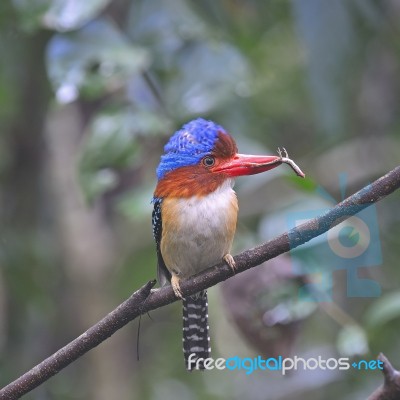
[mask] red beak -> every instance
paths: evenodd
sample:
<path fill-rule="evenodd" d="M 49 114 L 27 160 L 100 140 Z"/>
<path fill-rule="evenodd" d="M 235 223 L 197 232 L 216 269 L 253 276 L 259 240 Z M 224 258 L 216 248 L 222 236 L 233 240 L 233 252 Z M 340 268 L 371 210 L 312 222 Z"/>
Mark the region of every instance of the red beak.
<path fill-rule="evenodd" d="M 270 170 L 282 164 L 282 157 L 278 156 L 265 156 L 249 155 L 237 154 L 231 159 L 223 162 L 211 170 L 214 172 L 222 172 L 226 174 L 231 177 L 235 177 L 239 176 L 256 174 Z"/>

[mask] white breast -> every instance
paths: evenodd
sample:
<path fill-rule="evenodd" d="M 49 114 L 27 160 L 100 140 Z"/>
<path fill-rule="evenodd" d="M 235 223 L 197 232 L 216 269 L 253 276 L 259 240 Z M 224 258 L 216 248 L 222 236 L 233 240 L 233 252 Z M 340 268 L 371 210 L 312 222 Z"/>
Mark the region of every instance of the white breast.
<path fill-rule="evenodd" d="M 167 267 L 174 273 L 183 278 L 193 275 L 221 261 L 222 257 L 230 252 L 236 225 L 238 207 L 236 195 L 232 188 L 232 181 L 228 180 L 215 191 L 207 196 L 184 199 L 163 199 L 163 208 L 169 212 L 169 219 L 163 220 L 163 237 L 161 243 L 161 251 Z M 167 230 L 169 235 L 164 235 Z"/>

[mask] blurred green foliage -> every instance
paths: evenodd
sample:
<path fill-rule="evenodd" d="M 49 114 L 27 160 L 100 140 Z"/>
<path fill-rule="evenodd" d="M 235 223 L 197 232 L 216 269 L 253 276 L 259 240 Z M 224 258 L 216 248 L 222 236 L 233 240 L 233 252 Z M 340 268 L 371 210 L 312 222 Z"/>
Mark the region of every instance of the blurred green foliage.
<path fill-rule="evenodd" d="M 286 230 L 285 216 L 292 211 L 324 208 L 329 204 L 317 189 L 323 187 L 334 201 L 340 201 L 339 173 L 349 175 L 347 195 L 398 165 L 400 151 L 399 130 L 400 60 L 398 50 L 400 9 L 396 1 L 350 0 L 346 1 L 210 0 L 1 0 L 0 11 L 0 386 L 7 383 L 85 330 L 148 279 L 155 277 L 156 259 L 151 233 L 151 197 L 155 182 L 155 169 L 167 137 L 185 121 L 200 116 L 216 120 L 234 135 L 241 152 L 262 153 L 284 145 L 308 176 L 302 182 L 285 170 L 240 180 L 237 187 L 241 210 L 235 250 L 240 251 Z M 304 374 L 282 380 L 280 376 L 260 372 L 251 376 L 225 371 L 191 374 L 184 372 L 181 350 L 181 328 L 179 303 L 142 317 L 139 363 L 136 359 L 136 326 L 131 325 L 26 397 L 30 399 L 107 399 L 111 398 L 178 399 L 307 399 L 366 398 L 382 381 L 378 373 Z M 399 270 L 399 194 L 395 194 L 377 206 L 384 264 L 375 268 L 360 268 L 360 273 L 381 283 L 381 298 L 347 298 L 345 276 L 335 272 L 333 288 L 336 311 L 318 304 L 317 310 L 304 316 L 301 329 L 295 332 L 294 354 L 358 354 L 371 359 L 381 350 L 399 367 L 400 354 L 396 339 L 400 325 Z M 250 357 L 256 354 L 236 332 L 220 294 L 212 288 L 210 308 L 214 354 L 228 357 L 242 351 Z M 266 304 L 279 302 L 267 290 Z M 322 267 L 308 257 L 307 269 Z"/>

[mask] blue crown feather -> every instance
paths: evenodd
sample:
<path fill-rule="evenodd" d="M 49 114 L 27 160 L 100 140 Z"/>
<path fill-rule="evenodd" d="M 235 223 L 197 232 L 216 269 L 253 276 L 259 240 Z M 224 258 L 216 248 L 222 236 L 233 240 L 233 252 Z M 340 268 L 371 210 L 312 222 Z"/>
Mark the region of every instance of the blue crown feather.
<path fill-rule="evenodd" d="M 218 136 L 218 132 L 226 133 L 224 128 L 211 121 L 199 118 L 187 123 L 172 136 L 164 148 L 165 153 L 161 156 L 161 160 L 156 172 L 159 180 L 163 178 L 165 174 L 178 168 L 197 164 L 201 159 L 212 151 Z"/>

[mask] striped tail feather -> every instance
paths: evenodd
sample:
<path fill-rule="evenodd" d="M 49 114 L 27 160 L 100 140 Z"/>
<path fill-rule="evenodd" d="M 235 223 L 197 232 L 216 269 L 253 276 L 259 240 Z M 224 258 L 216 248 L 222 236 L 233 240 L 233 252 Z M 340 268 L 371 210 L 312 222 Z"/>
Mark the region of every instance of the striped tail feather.
<path fill-rule="evenodd" d="M 210 344 L 208 320 L 208 308 L 207 291 L 202 291 L 193 296 L 187 297 L 183 299 L 183 348 L 186 367 L 189 371 L 196 369 L 204 369 L 204 360 L 210 356 Z"/>

